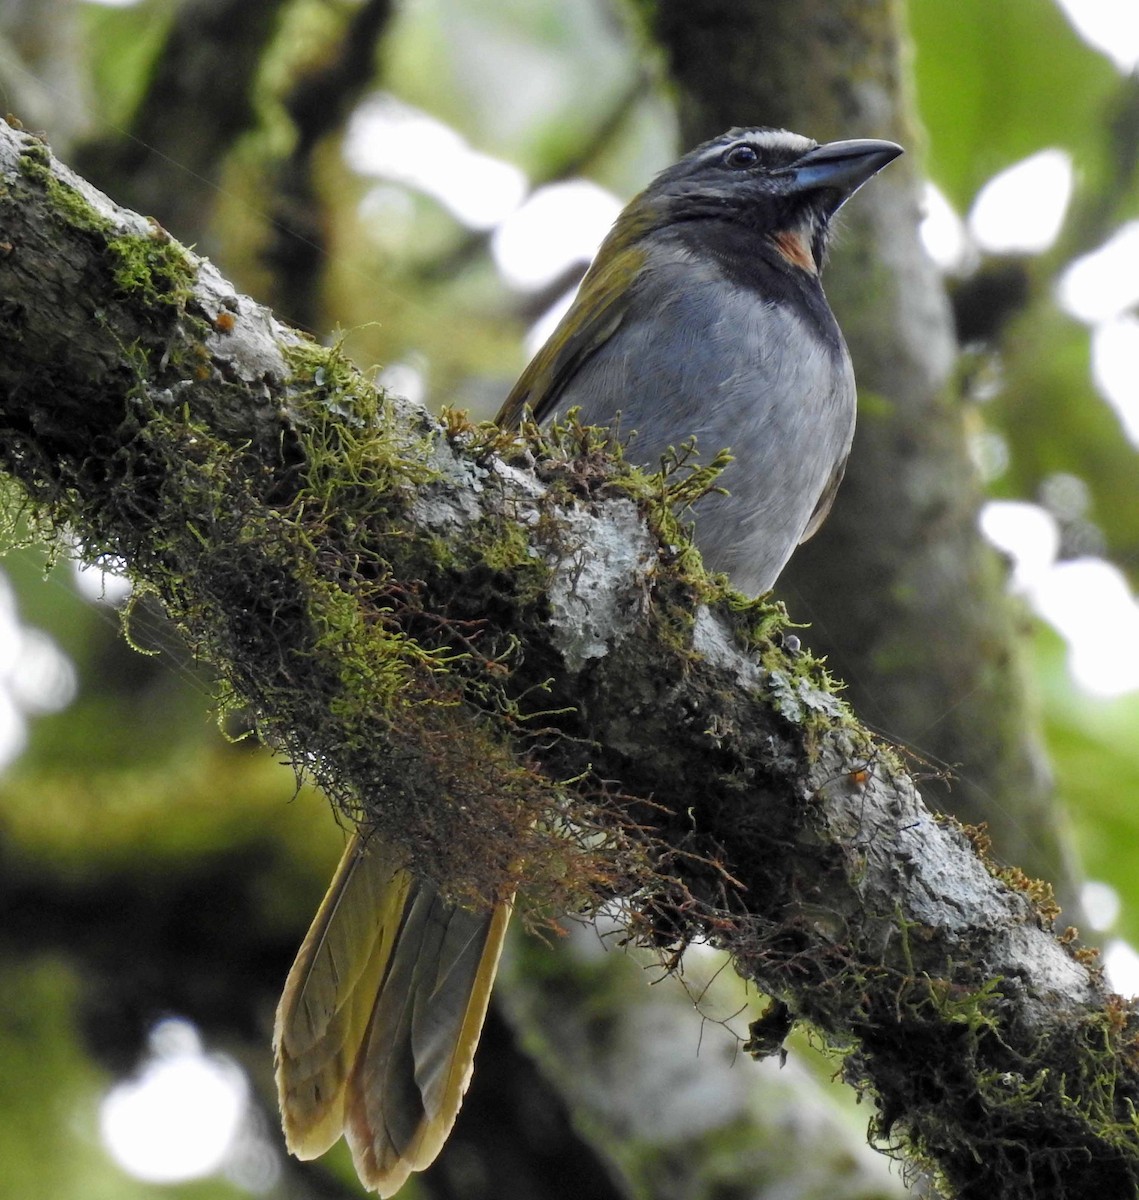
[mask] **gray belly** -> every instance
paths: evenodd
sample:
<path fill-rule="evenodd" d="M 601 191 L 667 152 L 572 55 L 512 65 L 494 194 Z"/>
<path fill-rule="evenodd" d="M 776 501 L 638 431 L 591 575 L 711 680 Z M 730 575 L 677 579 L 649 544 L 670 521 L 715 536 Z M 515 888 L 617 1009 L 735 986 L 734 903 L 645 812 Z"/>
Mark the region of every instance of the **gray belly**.
<path fill-rule="evenodd" d="M 586 424 L 609 425 L 618 420 L 621 438 L 630 438 L 629 459 L 654 469 L 667 449 L 695 436 L 700 461 L 707 462 L 722 449 L 730 449 L 734 459 L 718 481 L 729 494 L 705 496 L 694 508 L 696 542 L 708 567 L 728 574 L 736 587 L 753 595 L 769 590 L 807 528 L 819 499 L 848 454 L 854 426 L 856 389 L 845 345 L 829 345 L 785 305 L 765 304 L 714 275 L 688 266 L 673 280 L 660 277 L 658 304 L 649 299 L 633 308 L 646 311 L 645 319 L 626 318 L 620 329 L 579 368 L 557 404 L 559 414 L 577 406 Z"/>

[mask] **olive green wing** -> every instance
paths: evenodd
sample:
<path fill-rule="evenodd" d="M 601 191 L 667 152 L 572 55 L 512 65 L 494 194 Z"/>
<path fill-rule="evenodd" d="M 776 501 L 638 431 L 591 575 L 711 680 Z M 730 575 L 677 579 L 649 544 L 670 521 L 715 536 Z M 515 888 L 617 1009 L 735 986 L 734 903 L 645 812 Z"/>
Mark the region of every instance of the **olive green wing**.
<path fill-rule="evenodd" d="M 567 385 L 584 362 L 614 335 L 626 316 L 633 291 L 630 281 L 638 278 L 645 264 L 646 252 L 636 245 L 613 253 L 603 247 L 594 265 L 586 275 L 572 305 L 555 330 L 527 367 L 512 390 L 498 416 L 498 424 L 504 428 L 517 428 L 527 411 L 539 424 L 552 415 Z"/>

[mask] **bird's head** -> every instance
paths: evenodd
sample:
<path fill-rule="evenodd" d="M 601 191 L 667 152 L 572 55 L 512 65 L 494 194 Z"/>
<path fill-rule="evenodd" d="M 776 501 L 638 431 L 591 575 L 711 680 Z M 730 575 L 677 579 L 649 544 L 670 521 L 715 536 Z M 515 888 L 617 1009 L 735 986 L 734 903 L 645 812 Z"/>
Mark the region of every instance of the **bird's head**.
<path fill-rule="evenodd" d="M 699 146 L 664 171 L 627 207 L 625 236 L 635 239 L 650 232 L 689 224 L 742 226 L 764 237 L 789 266 L 816 274 L 824 261 L 830 220 L 845 201 L 876 173 L 903 152 L 901 147 L 889 141 L 864 139 L 822 144 L 785 130 L 758 127 L 733 129 Z"/>

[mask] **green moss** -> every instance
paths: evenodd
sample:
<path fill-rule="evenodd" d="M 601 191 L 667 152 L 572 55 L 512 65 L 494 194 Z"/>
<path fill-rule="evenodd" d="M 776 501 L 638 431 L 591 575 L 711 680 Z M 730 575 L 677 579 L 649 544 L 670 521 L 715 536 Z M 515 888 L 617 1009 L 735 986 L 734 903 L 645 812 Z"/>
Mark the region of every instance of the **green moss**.
<path fill-rule="evenodd" d="M 532 565 L 535 561 L 525 529 L 513 522 L 502 522 L 491 525 L 485 524 L 476 531 L 472 540 L 472 547 L 490 570 L 503 571 Z"/>
<path fill-rule="evenodd" d="M 186 251 L 155 223 L 145 235 L 117 232 L 114 223 L 93 207 L 80 190 L 63 180 L 57 173 L 49 151 L 43 143 L 29 139 L 19 161 L 26 177 L 33 180 L 42 188 L 54 217 L 71 228 L 104 238 L 110 261 L 114 285 L 121 294 L 137 299 L 147 307 L 168 306 L 182 309 L 192 292 L 196 271 Z"/>
<path fill-rule="evenodd" d="M 28 140 L 19 161 L 23 174 L 40 185 L 49 201 L 53 214 L 73 229 L 104 235 L 113 228 L 111 222 L 90 205 L 80 191 L 64 181 L 55 173 L 50 152 L 44 143 L 34 140 Z"/>
<path fill-rule="evenodd" d="M 999 1030 L 998 1014 L 1003 1000 L 1000 978 L 986 980 L 979 988 L 972 990 L 960 986 L 949 980 L 924 977 L 919 983 L 927 990 L 929 1001 L 941 1022 L 964 1026 L 974 1038 L 983 1033 Z"/>
<path fill-rule="evenodd" d="M 170 306 L 181 310 L 191 295 L 197 272 L 183 248 L 156 225 L 148 236 L 123 234 L 107 241 L 107 248 L 113 263 L 113 279 L 118 290 L 148 306 Z"/>
<path fill-rule="evenodd" d="M 547 571 L 514 521 L 485 519 L 475 525 L 458 553 L 419 531 L 410 510 L 439 479 L 425 464 L 438 430 L 427 420 L 410 430 L 396 419 L 391 402 L 349 365 L 339 349 L 300 343 L 289 352 L 292 369 L 280 451 L 288 467 L 267 473 L 262 495 L 243 448 L 217 439 L 184 412 L 145 411 L 142 438 L 162 462 L 163 495 L 138 571 L 163 598 L 201 657 L 226 666 L 220 703 L 249 705 L 260 735 L 317 782 L 347 815 L 374 823 L 429 877 L 448 880 L 467 899 L 496 899 L 524 868 L 555 857 L 564 897 L 593 869 L 568 866 L 567 846 L 534 821 L 550 803 L 551 785 L 516 758 L 507 733 L 527 720 L 511 690 L 513 640 L 493 643 L 479 632 L 484 613 L 533 599 Z M 460 603 L 429 593 L 427 580 L 452 580 Z"/>
<path fill-rule="evenodd" d="M 966 1158 L 982 1154 L 1002 1165 L 1000 1175 L 1013 1180 L 1024 1177 L 1024 1156 L 1031 1153 L 1032 1171 L 1028 1177 L 1043 1180 L 1070 1178 L 1071 1163 L 1080 1162 L 1080 1178 L 1085 1190 L 1100 1178 L 1093 1190 L 1112 1195 L 1135 1195 L 1139 1183 L 1133 1162 L 1137 1125 L 1134 1108 L 1122 1091 L 1126 1088 L 1124 1064 L 1134 1035 L 1134 1009 L 1117 999 L 1115 1007 L 1077 1021 L 1058 1023 L 1041 1038 L 1040 1053 L 1026 1060 L 1009 1058 L 1004 1069 L 985 1067 L 969 1078 L 969 1094 L 961 1099 L 978 1107 L 984 1118 L 984 1133 L 958 1146 L 959 1132 L 924 1115 L 917 1128 L 917 1144 L 944 1162 L 958 1154 Z M 1038 1130 L 1035 1144 L 1026 1150 L 1017 1141 L 1026 1127 Z M 995 1037 L 983 1019 L 971 1027 L 980 1036 Z M 1040 1114 L 1053 1114 L 1049 1129 L 1040 1129 Z M 1030 1066 L 1037 1061 L 1050 1063 L 1047 1069 Z M 1031 1187 L 1015 1194 L 1036 1195 Z M 1120 1191 L 1123 1178 L 1130 1186 Z M 1119 1155 L 1114 1162 L 1109 1147 Z"/>
<path fill-rule="evenodd" d="M 293 398 L 291 413 L 304 463 L 304 483 L 297 501 L 316 508 L 324 519 L 333 520 L 344 530 L 375 518 L 377 496 L 408 495 L 438 478 L 425 466 L 431 433 L 410 434 L 396 422 L 387 395 L 364 378 L 345 357 L 340 342 L 329 348 L 302 341 L 289 348 L 286 354 L 293 371 L 290 387 Z"/>
<path fill-rule="evenodd" d="M 19 159 L 22 168 L 26 174 L 32 175 L 43 169 L 50 169 L 52 161 L 50 150 L 46 142 L 32 135 L 27 135 L 24 142 L 24 149 Z"/>
<path fill-rule="evenodd" d="M 694 444 L 686 444 L 665 456 L 656 472 L 631 465 L 607 429 L 582 426 L 573 410 L 564 419 L 545 429 L 530 425 L 511 435 L 493 426 L 474 429 L 454 413 L 448 419 L 468 449 L 480 446 L 509 460 L 513 453 L 535 461 L 555 503 L 570 503 L 581 497 L 626 496 L 637 505 L 655 534 L 668 549 L 668 569 L 655 580 L 650 613 L 654 633 L 674 654 L 691 656 L 696 611 L 702 603 L 729 613 L 742 650 L 759 656 L 768 680 L 768 696 L 786 719 L 802 727 L 809 743 L 834 728 L 836 720 L 857 730 L 856 722 L 839 697 L 843 685 L 830 676 L 823 663 L 788 635 L 795 627 L 782 603 L 769 597 L 748 597 L 733 588 L 725 575 L 707 572 L 695 543 L 692 510 L 701 498 L 718 489 L 718 479 L 732 458 L 724 451 L 705 464 L 696 461 Z M 526 540 L 521 536 L 516 546 L 505 546 L 506 565 L 514 566 Z M 867 754 L 880 752 L 868 746 Z"/>

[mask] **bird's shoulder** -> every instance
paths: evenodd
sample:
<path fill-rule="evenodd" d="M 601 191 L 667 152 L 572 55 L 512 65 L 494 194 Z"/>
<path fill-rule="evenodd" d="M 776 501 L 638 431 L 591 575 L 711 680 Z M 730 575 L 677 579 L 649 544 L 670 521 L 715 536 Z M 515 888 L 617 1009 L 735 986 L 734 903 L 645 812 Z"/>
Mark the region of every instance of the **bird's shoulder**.
<path fill-rule="evenodd" d="M 630 239 L 611 236 L 586 275 L 568 312 L 515 384 L 497 419 L 506 427 L 516 426 L 527 410 L 541 423 L 566 404 L 580 404 L 583 386 L 607 371 L 606 360 L 641 359 L 645 379 L 655 376 L 658 359 L 692 376 L 695 385 L 707 387 L 724 364 L 721 355 L 747 359 L 777 372 L 790 365 L 771 362 L 766 347 L 807 345 L 841 370 L 847 351 L 816 276 L 782 267 L 763 251 L 754 234 L 738 243 L 739 231 L 731 226 L 727 239 L 703 243 L 684 228 Z"/>
<path fill-rule="evenodd" d="M 611 338 L 623 322 L 637 292 L 635 281 L 642 277 L 647 257 L 646 247 L 632 243 L 606 253 L 605 245 L 584 278 L 569 309 L 547 341 L 534 356 L 511 391 L 498 416 L 498 423 L 507 428 L 517 426 L 526 410 L 541 422 L 553 409 L 565 385 L 583 363 Z"/>

